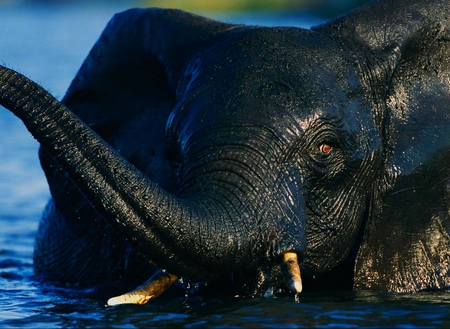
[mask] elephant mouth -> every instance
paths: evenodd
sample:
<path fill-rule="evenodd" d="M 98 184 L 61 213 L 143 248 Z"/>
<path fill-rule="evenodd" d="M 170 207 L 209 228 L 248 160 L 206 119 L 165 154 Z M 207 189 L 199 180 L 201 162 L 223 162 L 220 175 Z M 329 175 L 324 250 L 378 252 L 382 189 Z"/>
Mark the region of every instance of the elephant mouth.
<path fill-rule="evenodd" d="M 160 270 L 150 278 L 150 279 L 140 286 L 130 292 L 111 298 L 107 301 L 107 306 L 112 306 L 124 304 L 145 304 L 149 301 L 159 296 L 173 285 L 177 281 L 178 277 L 175 275 L 169 273 L 165 270 Z M 285 252 L 282 257 L 280 265 L 284 280 L 284 282 L 288 290 L 296 296 L 301 293 L 303 287 L 300 268 L 297 253 L 293 252 Z"/>

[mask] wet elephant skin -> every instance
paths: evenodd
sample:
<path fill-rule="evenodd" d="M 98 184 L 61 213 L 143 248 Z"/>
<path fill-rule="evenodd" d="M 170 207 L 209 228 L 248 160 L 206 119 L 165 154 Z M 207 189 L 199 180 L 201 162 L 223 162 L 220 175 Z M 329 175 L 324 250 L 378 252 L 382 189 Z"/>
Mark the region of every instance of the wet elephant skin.
<path fill-rule="evenodd" d="M 408 292 L 449 287 L 450 246 L 449 195 L 450 60 L 449 1 L 375 1 L 335 20 L 309 30 L 286 27 L 262 27 L 226 24 L 177 10 L 134 9 L 118 14 L 111 20 L 86 59 L 61 102 L 18 73 L 2 67 L 0 71 L 0 103 L 21 118 L 34 137 L 41 143 L 40 159 L 53 195 L 45 210 L 36 239 L 35 273 L 43 278 L 88 286 L 109 283 L 141 284 L 162 268 L 180 283 L 207 282 L 205 290 L 261 296 L 268 290 L 278 292 L 298 290 L 300 271 L 305 289 L 348 289 Z"/>

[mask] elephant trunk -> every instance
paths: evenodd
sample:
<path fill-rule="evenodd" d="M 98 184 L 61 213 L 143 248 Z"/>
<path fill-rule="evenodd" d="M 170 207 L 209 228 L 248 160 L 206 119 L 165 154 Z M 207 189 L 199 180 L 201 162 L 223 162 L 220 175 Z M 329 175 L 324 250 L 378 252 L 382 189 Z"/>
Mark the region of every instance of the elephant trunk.
<path fill-rule="evenodd" d="M 162 189 L 120 155 L 68 109 L 42 88 L 21 74 L 4 67 L 0 67 L 0 104 L 10 110 L 23 121 L 27 128 L 49 154 L 61 165 L 68 176 L 100 214 L 139 251 L 160 266 L 175 274 L 203 280 L 212 275 L 225 269 L 229 272 L 247 267 L 253 269 L 258 260 L 253 258 L 254 246 L 249 246 L 245 236 L 239 233 L 233 225 L 236 219 L 231 219 L 227 205 L 211 198 L 204 201 L 199 198 L 183 199 L 177 198 Z"/>

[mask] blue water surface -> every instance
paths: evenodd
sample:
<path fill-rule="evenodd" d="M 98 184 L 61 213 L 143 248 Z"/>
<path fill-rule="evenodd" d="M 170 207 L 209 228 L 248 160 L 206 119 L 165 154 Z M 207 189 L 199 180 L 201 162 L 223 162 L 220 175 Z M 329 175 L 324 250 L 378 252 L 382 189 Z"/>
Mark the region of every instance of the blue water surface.
<path fill-rule="evenodd" d="M 104 299 L 91 298 L 88 290 L 39 282 L 33 278 L 32 260 L 34 239 L 40 215 L 49 195 L 47 184 L 39 164 L 37 154 L 38 145 L 18 120 L 3 108 L 0 112 L 0 328 L 23 327 L 52 328 L 125 328 L 146 327 L 221 328 L 345 328 L 368 327 L 401 328 L 425 328 L 450 327 L 450 295 L 448 291 L 413 294 L 359 293 L 347 292 L 302 294 L 298 303 L 289 297 L 256 299 L 236 298 L 225 299 L 190 296 L 171 298 L 164 296 L 144 306 L 128 305 L 106 308 Z M 71 80 L 107 22 L 114 13 L 140 4 L 132 1 L 50 2 L 37 3 L 22 1 L 0 3 L 0 63 L 5 64 L 33 78 L 58 97 L 62 97 Z M 252 24 L 309 26 L 321 23 L 321 19 L 296 13 L 272 15 L 262 13 L 258 14 L 208 14 L 226 21 Z"/>

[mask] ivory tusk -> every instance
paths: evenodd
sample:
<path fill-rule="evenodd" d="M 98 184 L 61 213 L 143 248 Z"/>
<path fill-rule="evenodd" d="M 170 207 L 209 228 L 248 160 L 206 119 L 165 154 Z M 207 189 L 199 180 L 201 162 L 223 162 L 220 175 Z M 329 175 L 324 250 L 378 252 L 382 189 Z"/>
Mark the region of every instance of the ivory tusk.
<path fill-rule="evenodd" d="M 292 293 L 299 294 L 302 290 L 302 284 L 300 268 L 298 261 L 297 253 L 293 252 L 287 252 L 283 254 L 282 266 L 282 270 L 285 280 L 287 286 Z"/>
<path fill-rule="evenodd" d="M 161 270 L 156 273 L 147 281 L 145 283 L 134 290 L 125 294 L 115 297 L 111 298 L 107 301 L 107 305 L 111 306 L 123 304 L 146 304 L 149 300 L 157 297 L 165 291 L 177 280 L 176 276 L 171 274 L 164 270 Z"/>

